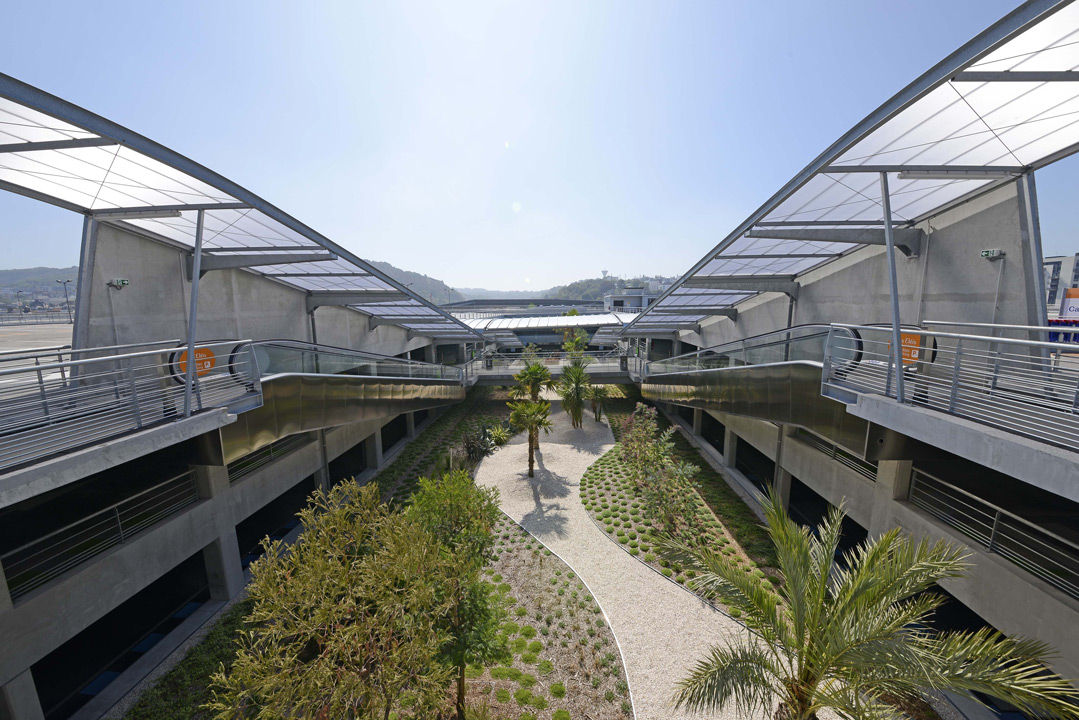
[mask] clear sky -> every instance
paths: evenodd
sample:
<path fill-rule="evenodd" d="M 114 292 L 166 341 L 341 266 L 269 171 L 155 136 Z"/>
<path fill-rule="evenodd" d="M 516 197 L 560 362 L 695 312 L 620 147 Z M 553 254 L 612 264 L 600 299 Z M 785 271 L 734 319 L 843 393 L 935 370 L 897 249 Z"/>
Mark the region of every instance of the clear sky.
<path fill-rule="evenodd" d="M 510 289 L 544 288 L 608 270 L 617 275 L 681 274 L 831 142 L 922 72 L 1017 5 L 1017 0 L 659 1 L 393 2 L 205 2 L 12 2 L 5 8 L 0 70 L 85 107 L 195 159 L 262 196 L 361 256 L 437 277 L 452 285 Z M 0 192 L 0 267 L 76 264 L 81 217 Z M 1079 158 L 1038 173 L 1045 254 L 1079 251 L 1073 191 Z"/>

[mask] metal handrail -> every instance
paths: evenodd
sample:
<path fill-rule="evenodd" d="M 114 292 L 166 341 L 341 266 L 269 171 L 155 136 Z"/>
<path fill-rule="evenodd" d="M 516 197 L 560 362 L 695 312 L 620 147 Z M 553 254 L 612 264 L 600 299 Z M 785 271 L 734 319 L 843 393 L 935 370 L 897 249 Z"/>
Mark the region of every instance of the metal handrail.
<path fill-rule="evenodd" d="M 986 551 L 1003 557 L 1074 597 L 1079 598 L 1079 544 L 956 486 L 919 469 L 914 469 L 907 500 L 982 545 Z M 1009 548 L 1007 541 L 1018 542 L 1023 554 Z M 1046 550 L 1051 550 L 1069 562 L 1062 562 L 1049 556 Z M 1014 537 L 1007 532 L 1014 526 L 1021 538 Z M 1036 543 L 1047 549 L 1040 551 L 1032 546 Z M 973 525 L 979 525 L 985 530 L 979 530 Z"/>
<path fill-rule="evenodd" d="M 1018 339 L 954 333 L 929 331 L 903 326 L 903 332 L 907 334 L 916 334 L 920 336 L 942 339 L 961 339 L 996 344 L 1006 344 L 1024 347 L 1033 347 L 1061 351 L 1074 351 L 1075 347 L 1073 344 Z M 832 323 L 832 327 L 856 330 L 880 331 L 890 329 L 889 325 L 878 325 L 874 326 L 839 323 Z M 1044 328 L 1048 330 L 1052 328 Z"/>
<path fill-rule="evenodd" d="M 802 324 L 711 346 L 667 358 L 647 362 L 644 367 L 645 376 L 660 374 L 675 374 L 683 372 L 695 372 L 705 369 L 721 369 L 728 366 L 710 367 L 703 367 L 704 362 L 710 362 L 725 357 L 741 361 L 740 365 L 760 364 L 749 362 L 749 353 L 776 347 L 790 347 L 797 343 L 825 339 L 832 328 L 828 324 Z M 821 362 L 824 355 L 824 344 L 822 341 L 820 350 Z M 784 359 L 776 362 L 786 361 L 789 357 L 789 350 Z M 798 335 L 808 331 L 809 334 Z"/>
<path fill-rule="evenodd" d="M 951 321 L 941 321 L 925 320 L 922 324 L 926 326 L 957 327 L 970 327 L 994 329 L 1009 330 L 1040 331 L 1059 331 L 1060 327 L 1048 326 L 1036 326 L 984 323 L 961 322 Z"/>
<path fill-rule="evenodd" d="M 43 357 L 61 356 L 67 353 L 74 361 L 74 356 L 100 352 L 121 350 L 139 347 L 149 348 L 163 346 L 176 347 L 182 342 L 178 339 L 165 340 L 75 349 L 68 345 L 53 347 L 26 349 L 0 352 L 0 356 L 7 355 L 18 355 L 17 357 L 0 359 L 0 362 L 11 362 L 24 359 L 28 360 Z M 109 356 L 103 356 L 95 359 L 105 359 Z M 70 350 L 66 353 L 61 351 Z"/>
<path fill-rule="evenodd" d="M 12 598 L 17 599 L 113 546 L 124 542 L 136 533 L 196 502 L 199 498 L 193 471 L 188 470 L 9 551 L 0 556 L 0 560 Z M 132 522 L 132 518 L 136 518 L 145 513 L 150 513 L 140 520 Z M 12 561 L 18 555 L 24 556 Z"/>
<path fill-rule="evenodd" d="M 458 367 L 384 355 L 365 351 L 291 340 L 265 340 L 251 343 L 252 348 L 278 349 L 300 353 L 310 353 L 316 361 L 315 373 L 297 372 L 291 369 L 275 371 L 268 367 L 262 369 L 264 376 L 283 374 L 340 374 L 338 373 L 320 373 L 317 362 L 319 358 L 343 358 L 350 361 L 363 360 L 359 365 L 373 365 L 377 368 L 387 366 L 398 366 L 408 370 L 402 375 L 376 375 L 380 377 L 403 379 L 431 379 L 464 381 L 464 372 Z M 444 377 L 447 373 L 455 377 Z"/>
<path fill-rule="evenodd" d="M 1061 354 L 1075 345 L 957 333 L 904 329 L 904 334 L 917 336 L 918 349 L 903 360 L 904 393 L 898 393 L 890 333 L 886 327 L 835 324 L 828 340 L 822 377 L 822 394 L 849 403 L 853 393 L 880 395 L 1006 430 L 1079 452 L 1079 365 L 1061 362 Z M 857 361 L 850 360 L 849 340 L 835 331 L 858 332 Z"/>
<path fill-rule="evenodd" d="M 56 351 L 70 349 L 71 345 L 62 345 L 58 346 L 50 346 L 35 348 L 26 348 L 10 350 L 4 350 L 0 351 L 0 356 L 13 355 L 28 353 L 32 356 L 35 354 L 52 354 Z"/>
<path fill-rule="evenodd" d="M 184 349 L 174 347 L 54 363 L 34 364 L 0 370 L 0 471 L 163 422 L 179 419 L 185 385 L 176 365 Z M 194 396 L 196 410 L 242 404 L 246 409 L 262 403 L 258 368 L 248 340 L 213 343 L 199 343 L 199 348 L 220 355 L 212 368 L 205 368 L 195 377 Z"/>

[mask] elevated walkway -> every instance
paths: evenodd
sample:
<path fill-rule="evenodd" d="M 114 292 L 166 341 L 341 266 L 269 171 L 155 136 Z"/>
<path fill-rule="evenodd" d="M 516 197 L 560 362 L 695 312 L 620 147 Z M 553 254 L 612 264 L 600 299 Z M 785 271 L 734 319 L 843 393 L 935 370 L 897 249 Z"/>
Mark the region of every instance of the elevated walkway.
<path fill-rule="evenodd" d="M 569 366 L 578 358 L 584 358 L 586 369 L 593 382 L 599 384 L 619 384 L 639 381 L 642 363 L 639 358 L 625 354 L 620 350 L 607 352 L 590 352 L 574 355 L 565 352 L 537 353 L 526 358 L 523 354 L 489 352 L 460 366 L 465 375 L 467 385 L 479 385 L 498 386 L 515 384 L 514 375 L 522 371 L 530 361 L 537 361 L 543 364 L 555 379 L 560 378 L 564 368 Z"/>
<path fill-rule="evenodd" d="M 464 398 L 464 374 L 461 369 L 300 342 L 231 340 L 199 344 L 195 354 L 197 370 L 192 389 L 191 416 L 224 409 L 237 420 L 221 427 L 227 462 L 292 434 L 453 403 Z M 176 421 L 184 421 L 186 352 L 176 339 L 146 344 L 74 350 L 0 354 L 0 482 L 11 486 L 13 473 L 19 474 L 43 461 Z"/>
<path fill-rule="evenodd" d="M 827 325 L 803 325 L 645 364 L 641 385 L 642 395 L 651 400 L 803 427 L 861 457 L 866 457 L 871 423 L 847 413 L 845 404 L 820 394 L 825 346 L 831 328 Z"/>

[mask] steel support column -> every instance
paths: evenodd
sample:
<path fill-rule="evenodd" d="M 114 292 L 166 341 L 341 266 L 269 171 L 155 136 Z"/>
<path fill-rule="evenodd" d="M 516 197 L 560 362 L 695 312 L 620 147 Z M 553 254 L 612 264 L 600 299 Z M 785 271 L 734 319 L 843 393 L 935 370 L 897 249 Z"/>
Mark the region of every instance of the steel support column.
<path fill-rule="evenodd" d="M 901 324 L 898 291 L 897 273 L 888 181 L 887 172 L 880 172 L 880 178 L 886 250 L 890 288 L 890 292 L 892 323 L 892 351 L 896 382 L 896 397 L 899 402 L 904 402 L 904 385 L 901 338 Z"/>
<path fill-rule="evenodd" d="M 198 296 L 200 276 L 205 211 L 200 209 L 197 213 L 195 244 L 193 252 L 191 297 L 190 298 L 188 325 L 188 337 L 187 341 L 184 401 L 184 418 L 190 417 L 191 411 L 192 392 L 196 376 L 195 345 L 197 326 Z"/>
<path fill-rule="evenodd" d="M 1044 280 L 1042 245 L 1035 182 L 1033 173 L 1025 173 L 1017 179 L 1017 193 L 1019 202 L 1021 241 L 1025 256 L 1024 263 L 1027 267 L 1026 281 L 1027 285 L 1027 301 L 1028 307 L 1027 324 L 1033 326 L 1045 326 L 1047 322 L 1046 292 Z M 1047 341 L 1047 336 L 1045 332 L 1032 331 L 1029 338 L 1038 341 Z"/>

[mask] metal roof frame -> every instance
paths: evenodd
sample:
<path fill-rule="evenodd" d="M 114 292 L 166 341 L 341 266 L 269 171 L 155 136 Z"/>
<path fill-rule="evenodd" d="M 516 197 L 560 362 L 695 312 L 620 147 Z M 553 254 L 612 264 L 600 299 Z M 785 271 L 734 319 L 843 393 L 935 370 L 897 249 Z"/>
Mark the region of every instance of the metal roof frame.
<path fill-rule="evenodd" d="M 651 318 L 659 318 L 691 279 L 754 275 L 789 275 L 792 280 L 853 250 L 883 239 L 883 201 L 878 184 L 881 172 L 890 176 L 891 220 L 898 242 L 907 254 L 917 254 L 921 239 L 911 234 L 917 224 L 1079 151 L 1079 121 L 1067 116 L 1079 114 L 1079 74 L 1072 69 L 1079 65 L 1079 11 L 1070 0 L 1029 0 L 933 66 L 841 136 L 736 227 L 624 330 L 625 335 Z M 741 297 L 725 306 L 731 307 L 749 298 Z M 767 228 L 787 228 L 785 234 Z M 853 241 L 874 238 L 872 243 Z"/>

